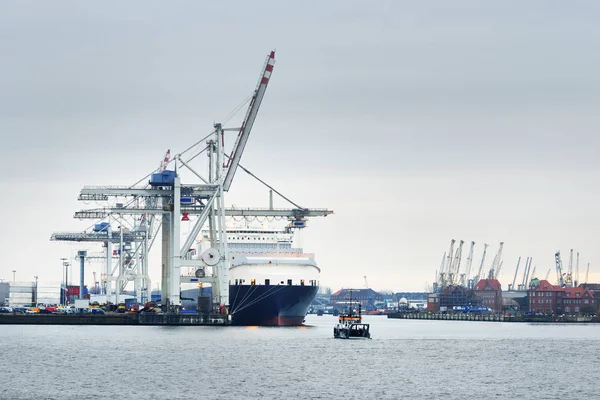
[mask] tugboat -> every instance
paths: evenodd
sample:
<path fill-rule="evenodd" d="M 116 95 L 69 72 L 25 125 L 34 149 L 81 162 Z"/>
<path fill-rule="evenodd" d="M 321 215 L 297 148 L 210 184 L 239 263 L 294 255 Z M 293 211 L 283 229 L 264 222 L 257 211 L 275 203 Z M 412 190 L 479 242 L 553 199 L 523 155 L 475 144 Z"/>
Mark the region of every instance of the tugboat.
<path fill-rule="evenodd" d="M 370 339 L 369 324 L 362 323 L 361 305 L 359 302 L 358 309 L 358 315 L 355 315 L 352 311 L 352 306 L 350 306 L 349 312 L 339 314 L 338 322 L 334 327 L 333 334 L 334 338 L 345 339 L 353 339 L 357 338 L 364 339 Z"/>

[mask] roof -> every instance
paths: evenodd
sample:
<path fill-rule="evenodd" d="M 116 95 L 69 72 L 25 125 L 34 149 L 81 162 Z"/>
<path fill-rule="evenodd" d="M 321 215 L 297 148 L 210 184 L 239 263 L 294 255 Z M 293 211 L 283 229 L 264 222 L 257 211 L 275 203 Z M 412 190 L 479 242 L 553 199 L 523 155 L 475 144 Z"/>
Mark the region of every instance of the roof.
<path fill-rule="evenodd" d="M 580 287 L 575 287 L 573 288 L 564 288 L 565 296 L 573 298 L 578 298 L 576 297 L 582 298 L 586 292 L 587 293 L 588 293 L 591 298 L 594 298 L 593 294 L 590 290 Z"/>
<path fill-rule="evenodd" d="M 380 296 L 380 294 L 372 289 L 368 288 L 369 289 L 346 289 L 342 288 L 331 295 L 333 297 L 341 297 L 346 298 L 357 297 L 361 296 L 362 297 L 371 297 Z"/>
<path fill-rule="evenodd" d="M 474 290 L 477 291 L 485 290 L 485 288 L 489 286 L 490 287 L 495 291 L 501 291 L 501 286 L 500 282 L 496 279 L 482 279 L 474 286 Z"/>
<path fill-rule="evenodd" d="M 539 287 L 535 287 L 534 289 L 540 291 L 561 291 L 564 289 L 561 287 L 556 285 L 552 285 L 549 281 L 545 280 L 541 280 L 539 283 Z"/>

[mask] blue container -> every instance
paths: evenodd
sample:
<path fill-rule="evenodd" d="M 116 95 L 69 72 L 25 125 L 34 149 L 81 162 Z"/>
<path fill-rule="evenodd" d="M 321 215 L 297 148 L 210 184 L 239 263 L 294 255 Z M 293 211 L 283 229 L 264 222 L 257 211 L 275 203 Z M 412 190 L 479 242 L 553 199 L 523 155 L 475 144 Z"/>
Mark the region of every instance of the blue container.
<path fill-rule="evenodd" d="M 180 197 L 180 204 L 189 205 L 193 205 L 194 203 L 194 198 L 190 197 Z"/>
<path fill-rule="evenodd" d="M 95 224 L 93 229 L 94 231 L 95 232 L 106 231 L 109 226 L 110 226 L 108 222 L 102 222 L 98 224 Z"/>
<path fill-rule="evenodd" d="M 167 170 L 160 173 L 152 174 L 149 184 L 152 186 L 170 186 L 174 184 L 175 171 L 169 171 Z"/>

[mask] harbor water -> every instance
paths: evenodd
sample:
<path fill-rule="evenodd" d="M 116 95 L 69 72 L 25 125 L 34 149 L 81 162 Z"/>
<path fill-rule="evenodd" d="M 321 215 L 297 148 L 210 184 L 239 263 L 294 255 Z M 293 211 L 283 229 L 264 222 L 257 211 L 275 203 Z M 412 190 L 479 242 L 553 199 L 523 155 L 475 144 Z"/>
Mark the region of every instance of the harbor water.
<path fill-rule="evenodd" d="M 371 324 L 372 340 L 338 340 L 331 336 L 336 317 L 309 315 L 304 327 L 210 327 L 70 326 L 0 326 L 0 399 L 237 399 L 256 398 L 293 399 L 297 398 L 384 399 L 480 399 L 484 398 L 521 399 L 596 398 L 600 389 L 595 366 L 600 342 L 600 324 L 540 324 L 388 319 L 384 316 L 366 316 L 363 321 Z"/>

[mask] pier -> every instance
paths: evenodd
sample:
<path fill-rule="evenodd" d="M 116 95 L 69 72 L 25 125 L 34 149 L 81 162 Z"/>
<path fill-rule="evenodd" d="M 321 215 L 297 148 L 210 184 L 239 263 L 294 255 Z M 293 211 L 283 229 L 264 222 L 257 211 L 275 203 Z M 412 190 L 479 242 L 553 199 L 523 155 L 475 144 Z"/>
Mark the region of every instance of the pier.
<path fill-rule="evenodd" d="M 409 313 L 399 312 L 386 315 L 390 319 L 408 319 L 431 320 L 466 321 L 504 322 L 548 323 L 600 323 L 600 317 L 596 316 L 564 316 L 542 315 L 517 315 L 515 316 L 489 313 L 489 314 L 450 313 Z"/>
<path fill-rule="evenodd" d="M 0 325 L 131 325 L 162 326 L 225 326 L 229 325 L 228 315 L 219 314 L 175 314 L 171 313 L 157 314 L 109 314 L 101 315 L 79 314 L 68 315 L 54 314 L 0 314 Z"/>

